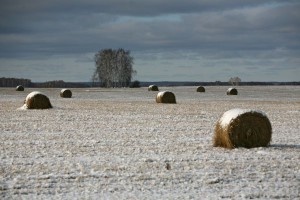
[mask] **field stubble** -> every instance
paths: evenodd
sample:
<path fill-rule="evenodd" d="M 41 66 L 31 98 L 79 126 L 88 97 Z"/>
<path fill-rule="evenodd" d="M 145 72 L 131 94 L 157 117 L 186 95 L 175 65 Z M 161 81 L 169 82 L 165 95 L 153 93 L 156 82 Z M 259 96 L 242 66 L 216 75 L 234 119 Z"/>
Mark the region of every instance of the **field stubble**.
<path fill-rule="evenodd" d="M 177 104 L 155 104 L 156 92 L 148 92 L 147 88 L 131 89 L 72 89 L 72 99 L 59 98 L 59 89 L 38 89 L 49 97 L 54 108 L 45 110 L 20 110 L 26 95 L 34 89 L 25 88 L 25 92 L 18 92 L 10 88 L 0 88 L 1 115 L 0 134 L 0 195 L 1 199 L 20 198 L 54 198 L 71 199 L 75 198 L 144 199 L 197 199 L 209 198 L 248 199 L 252 198 L 271 199 L 296 199 L 300 197 L 300 134 L 300 88 L 291 86 L 283 87 L 238 87 L 239 96 L 226 96 L 227 87 L 206 87 L 206 93 L 197 93 L 196 88 L 190 87 L 159 88 L 171 91 L 176 95 Z M 212 147 L 212 140 L 215 123 L 224 112 L 233 108 L 240 108 L 261 110 L 266 113 L 272 124 L 273 132 L 271 146 L 267 148 L 239 149 L 230 150 Z"/>

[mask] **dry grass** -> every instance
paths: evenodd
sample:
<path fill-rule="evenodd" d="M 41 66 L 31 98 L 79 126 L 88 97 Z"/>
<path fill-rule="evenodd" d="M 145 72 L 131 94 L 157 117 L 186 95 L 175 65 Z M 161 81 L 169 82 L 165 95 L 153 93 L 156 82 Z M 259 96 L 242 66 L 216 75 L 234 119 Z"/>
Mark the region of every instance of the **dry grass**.
<path fill-rule="evenodd" d="M 0 168 L 1 175 L 0 188 L 0 199 L 118 199 L 183 199 L 187 198 L 228 199 L 299 199 L 299 169 L 300 137 L 299 133 L 300 103 L 300 88 L 296 86 L 290 87 L 238 86 L 243 94 L 233 102 L 231 98 L 223 98 L 228 86 L 206 86 L 207 95 L 201 95 L 201 100 L 194 87 L 163 87 L 162 91 L 168 90 L 174 92 L 178 104 L 155 104 L 154 99 L 158 93 L 150 92 L 145 88 L 130 89 L 126 88 L 73 88 L 71 92 L 76 93 L 76 98 L 65 100 L 58 95 L 60 89 L 40 88 L 38 89 L 49 97 L 55 109 L 23 111 L 17 109 L 26 95 L 11 88 L 0 88 L 0 114 L 1 144 L 0 153 L 1 157 Z M 234 150 L 212 147 L 212 138 L 215 125 L 221 114 L 234 107 L 239 107 L 243 109 L 264 110 L 272 123 L 273 132 L 271 146 L 267 148 L 238 148 Z M 30 92 L 36 88 L 24 88 Z"/>

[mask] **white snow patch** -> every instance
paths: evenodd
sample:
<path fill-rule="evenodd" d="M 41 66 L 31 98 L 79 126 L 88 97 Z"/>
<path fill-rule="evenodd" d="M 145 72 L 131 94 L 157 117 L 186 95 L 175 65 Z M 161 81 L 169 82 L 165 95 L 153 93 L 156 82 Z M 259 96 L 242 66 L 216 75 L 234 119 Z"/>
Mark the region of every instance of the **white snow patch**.
<path fill-rule="evenodd" d="M 232 109 L 225 112 L 222 116 L 220 120 L 220 123 L 222 127 L 226 127 L 229 123 L 240 115 L 250 111 L 252 110 L 245 109 L 235 108 L 236 109 Z"/>
<path fill-rule="evenodd" d="M 258 152 L 257 150 L 257 154 L 260 154 L 265 155 L 270 154 L 266 151 L 259 150 Z"/>
<path fill-rule="evenodd" d="M 232 102 L 223 100 L 225 87 L 210 87 L 212 92 L 202 97 L 206 106 L 199 103 L 199 98 L 190 86 L 190 93 L 186 92 L 186 87 L 165 88 L 175 92 L 182 101 L 181 105 L 161 115 L 161 106 L 151 106 L 149 92 L 143 89 L 127 92 L 127 90 L 116 92 L 112 89 L 103 94 L 104 89 L 91 89 L 92 94 L 86 95 L 85 89 L 76 89 L 78 97 L 72 104 L 57 97 L 57 90 L 43 89 L 46 94 L 56 97 L 55 101 L 61 110 L 32 110 L 28 112 L 14 111 L 16 103 L 20 101 L 20 96 L 11 96 L 11 88 L 0 88 L 0 123 L 1 129 L 0 168 L 4 170 L 5 175 L 0 182 L 1 196 L 5 199 L 16 199 L 20 197 L 27 199 L 135 199 L 197 199 L 200 195 L 204 199 L 241 199 L 245 198 L 270 199 L 299 199 L 299 161 L 299 146 L 300 142 L 299 127 L 300 112 L 291 114 L 287 111 L 300 110 L 300 106 L 297 102 L 300 97 L 300 88 L 296 86 L 291 87 L 267 86 L 247 87 L 239 98 L 239 108 L 262 109 L 272 116 L 274 131 L 274 144 L 267 148 L 239 148 L 230 150 L 211 147 L 212 123 L 224 108 L 234 108 Z M 171 167 L 170 171 L 165 168 L 168 162 Z"/>
<path fill-rule="evenodd" d="M 160 91 L 162 92 L 157 93 L 157 97 L 163 97 L 165 93 L 169 92 L 171 91 Z"/>
<path fill-rule="evenodd" d="M 267 116 L 266 115 L 264 112 L 260 111 L 252 110 L 248 109 L 244 109 L 236 108 L 225 112 L 222 116 L 220 120 L 220 123 L 222 127 L 226 127 L 231 121 L 235 119 L 239 116 L 245 113 L 252 112 L 256 112 L 257 114 L 257 112 L 263 115 L 263 116 Z"/>
<path fill-rule="evenodd" d="M 65 88 L 61 90 L 61 93 L 65 92 L 66 90 L 70 90 L 66 88 Z"/>
<path fill-rule="evenodd" d="M 29 93 L 26 98 L 26 101 L 29 101 L 27 100 L 33 97 L 38 94 L 42 94 L 42 93 L 38 91 L 34 91 L 30 93 Z"/>
<path fill-rule="evenodd" d="M 26 104 L 26 103 L 21 107 L 16 110 L 27 110 L 28 108 L 28 106 Z"/>
<path fill-rule="evenodd" d="M 170 92 L 168 91 L 162 91 L 158 93 L 157 96 L 159 98 L 161 98 L 166 92 Z"/>

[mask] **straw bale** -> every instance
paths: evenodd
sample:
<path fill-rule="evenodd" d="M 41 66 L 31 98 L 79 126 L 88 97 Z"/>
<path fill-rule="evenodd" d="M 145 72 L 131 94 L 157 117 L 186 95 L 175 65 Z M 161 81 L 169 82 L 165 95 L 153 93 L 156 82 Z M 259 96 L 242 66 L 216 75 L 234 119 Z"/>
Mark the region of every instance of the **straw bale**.
<path fill-rule="evenodd" d="M 237 89 L 235 88 L 229 88 L 227 91 L 227 95 L 237 95 L 238 93 Z"/>
<path fill-rule="evenodd" d="M 156 97 L 156 102 L 159 103 L 171 103 L 176 104 L 176 100 L 175 96 L 172 92 L 166 91 L 161 91 L 163 92 L 159 92 Z"/>
<path fill-rule="evenodd" d="M 199 86 L 198 88 L 197 86 L 197 92 L 205 92 L 205 88 L 203 86 Z"/>
<path fill-rule="evenodd" d="M 52 108 L 52 106 L 48 97 L 45 95 L 37 91 L 34 91 L 27 95 L 26 99 L 25 100 L 25 104 L 28 109 L 45 109 Z"/>
<path fill-rule="evenodd" d="M 60 93 L 60 97 L 65 98 L 71 98 L 72 97 L 72 93 L 70 89 L 62 89 Z"/>
<path fill-rule="evenodd" d="M 224 113 L 221 118 L 217 121 L 214 132 L 213 145 L 215 147 L 222 147 L 231 149 L 239 147 L 251 148 L 258 147 L 266 147 L 270 144 L 272 135 L 272 129 L 271 124 L 265 113 L 260 111 L 239 109 L 233 109 Z"/>
<path fill-rule="evenodd" d="M 158 86 L 154 85 L 150 85 L 148 88 L 148 91 L 159 91 Z"/>
<path fill-rule="evenodd" d="M 22 85 L 18 85 L 16 88 L 16 91 L 24 91 L 24 87 Z"/>

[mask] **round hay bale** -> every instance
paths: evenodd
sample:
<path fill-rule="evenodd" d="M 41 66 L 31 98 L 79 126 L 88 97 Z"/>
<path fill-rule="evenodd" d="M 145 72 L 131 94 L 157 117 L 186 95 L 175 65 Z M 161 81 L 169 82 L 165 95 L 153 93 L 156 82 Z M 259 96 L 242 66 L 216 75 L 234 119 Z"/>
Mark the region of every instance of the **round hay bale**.
<path fill-rule="evenodd" d="M 60 97 L 65 98 L 71 98 L 72 97 L 72 93 L 71 90 L 67 89 L 62 89 L 60 93 Z"/>
<path fill-rule="evenodd" d="M 172 92 L 166 91 L 161 91 L 163 92 L 159 92 L 156 97 L 156 102 L 159 103 L 171 103 L 176 104 L 176 100 L 175 96 Z"/>
<path fill-rule="evenodd" d="M 24 91 L 24 87 L 22 85 L 18 85 L 16 88 L 16 91 Z"/>
<path fill-rule="evenodd" d="M 197 86 L 197 92 L 205 92 L 205 88 L 203 86 L 199 86 L 198 88 Z"/>
<path fill-rule="evenodd" d="M 265 113 L 259 111 L 240 109 L 233 109 L 224 113 L 220 119 L 217 122 L 214 133 L 213 144 L 214 147 L 222 147 L 231 149 L 239 147 L 251 148 L 258 147 L 265 147 L 269 145 L 271 140 L 272 133 L 272 129 L 271 124 Z"/>
<path fill-rule="evenodd" d="M 48 97 L 45 95 L 37 91 L 34 91 L 27 95 L 26 99 L 25 100 L 25 104 L 28 109 L 45 109 L 52 108 L 52 106 Z"/>
<path fill-rule="evenodd" d="M 227 95 L 237 95 L 238 93 L 237 89 L 235 88 L 229 88 L 227 91 Z"/>
<path fill-rule="evenodd" d="M 148 88 L 148 91 L 159 91 L 158 86 L 154 85 L 150 85 Z"/>

